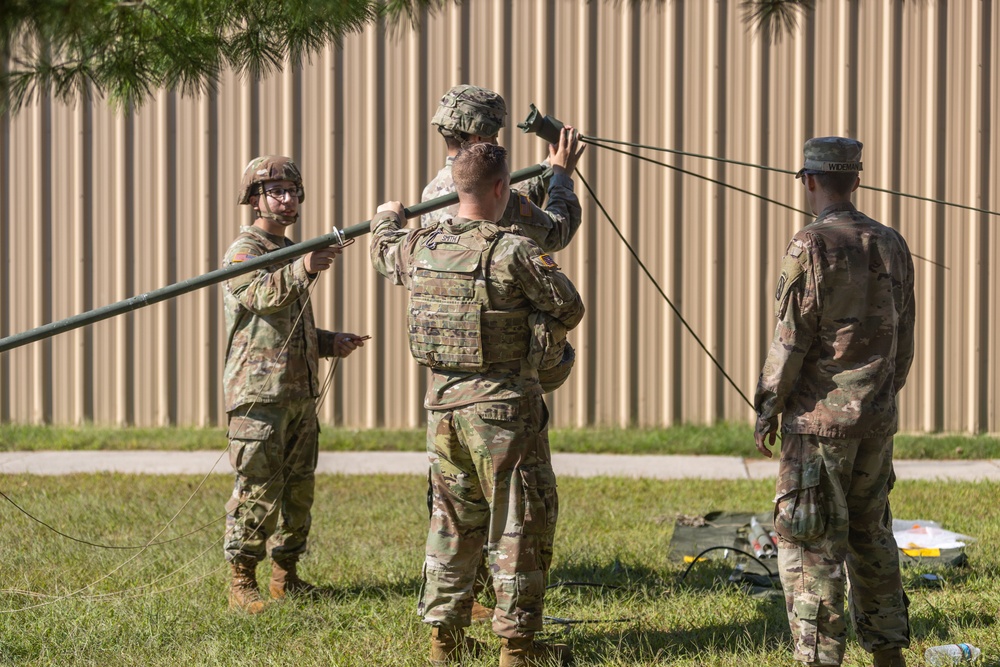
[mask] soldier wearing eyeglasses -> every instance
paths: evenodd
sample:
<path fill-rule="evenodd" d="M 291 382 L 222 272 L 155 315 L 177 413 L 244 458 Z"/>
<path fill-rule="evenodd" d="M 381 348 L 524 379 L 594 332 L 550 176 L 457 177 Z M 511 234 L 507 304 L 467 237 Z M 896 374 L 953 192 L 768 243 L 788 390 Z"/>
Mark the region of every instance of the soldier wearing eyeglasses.
<path fill-rule="evenodd" d="M 333 246 L 226 280 L 224 284 L 225 317 L 228 336 L 224 376 L 225 407 L 229 415 L 229 456 L 237 478 L 228 505 L 224 553 L 233 570 L 229 606 L 253 614 L 265 608 L 256 580 L 256 564 L 269 553 L 273 562 L 269 591 L 272 598 L 315 594 L 316 587 L 298 577 L 297 563 L 306 550 L 310 528 L 318 448 L 316 401 L 320 392 L 319 357 L 345 357 L 364 343 L 358 335 L 316 329 L 309 297 L 311 285 L 342 251 L 341 246 Z M 224 257 L 224 266 L 241 263 L 293 244 L 285 231 L 298 221 L 305 196 L 300 170 L 289 157 L 263 156 L 250 161 L 243 174 L 237 203 L 253 207 L 253 224 L 243 227 Z"/>

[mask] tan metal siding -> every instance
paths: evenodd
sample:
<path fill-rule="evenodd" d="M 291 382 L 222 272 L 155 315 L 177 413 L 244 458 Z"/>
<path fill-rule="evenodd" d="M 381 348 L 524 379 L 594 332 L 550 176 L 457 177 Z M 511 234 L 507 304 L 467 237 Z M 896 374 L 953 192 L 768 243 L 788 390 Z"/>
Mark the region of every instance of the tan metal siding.
<path fill-rule="evenodd" d="M 227 75 L 217 91 L 194 100 L 163 92 L 136 113 L 115 116 L 100 102 L 68 106 L 44 99 L 0 123 L 0 335 L 8 335 L 215 269 L 249 210 L 235 205 L 237 185 L 246 161 L 260 153 L 290 153 L 304 168 L 307 192 L 303 221 L 291 235 L 300 240 L 366 220 L 379 202 L 395 197 L 411 205 L 444 162 L 444 145 L 428 123 L 441 93 L 459 81 L 492 87 L 507 98 L 510 124 L 499 136 L 519 168 L 545 156 L 545 145 L 515 129 L 531 102 L 594 135 L 783 168 L 796 168 L 804 138 L 825 134 L 852 134 L 866 142 L 864 183 L 996 210 L 998 92 L 1000 17 L 992 1 L 907 3 L 825 0 L 801 20 L 798 31 L 772 46 L 745 29 L 738 1 L 618 3 L 577 0 L 478 0 L 423 19 L 423 29 L 387 35 L 379 25 L 260 83 Z M 704 179 L 699 174 L 803 210 L 801 186 L 785 174 L 660 152 L 638 152 L 688 172 L 682 173 L 589 146 L 581 171 L 653 276 L 744 393 L 751 395 L 773 328 L 772 295 L 783 247 L 807 217 Z M 0 420 L 46 423 L 218 424 L 225 420 L 219 388 L 225 345 L 219 286 L 0 355 Z M 571 337 L 579 358 L 574 377 L 549 401 L 555 425 L 679 423 L 750 419 L 750 410 L 699 347 L 633 260 L 578 179 L 585 219 L 578 237 L 557 258 L 585 295 L 589 314 Z M 918 298 L 917 358 L 901 403 L 905 430 L 997 431 L 999 293 L 994 267 L 1000 259 L 997 217 L 863 190 L 856 197 L 861 209 L 904 232 L 914 252 L 947 267 L 916 259 Z M 405 293 L 373 274 L 363 238 L 318 283 L 312 301 L 321 327 L 374 335 L 367 347 L 341 364 L 321 413 L 323 422 L 358 426 L 419 426 L 427 372 L 409 359 L 404 327 Z"/>

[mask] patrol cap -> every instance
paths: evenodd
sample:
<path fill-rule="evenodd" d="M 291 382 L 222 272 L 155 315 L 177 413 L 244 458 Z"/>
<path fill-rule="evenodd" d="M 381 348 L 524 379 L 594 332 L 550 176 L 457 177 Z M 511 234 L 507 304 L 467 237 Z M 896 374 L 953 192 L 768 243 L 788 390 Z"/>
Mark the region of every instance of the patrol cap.
<path fill-rule="evenodd" d="M 504 125 L 507 112 L 504 98 L 491 90 L 467 84 L 461 84 L 452 88 L 443 95 L 438 108 L 431 121 L 444 136 L 453 136 L 456 132 L 487 137 L 496 135 Z"/>
<path fill-rule="evenodd" d="M 805 142 L 803 150 L 804 156 L 803 168 L 797 172 L 796 178 L 800 178 L 808 172 L 862 172 L 862 163 L 861 159 L 863 144 L 858 140 L 842 137 L 831 136 L 829 137 L 814 137 Z"/>

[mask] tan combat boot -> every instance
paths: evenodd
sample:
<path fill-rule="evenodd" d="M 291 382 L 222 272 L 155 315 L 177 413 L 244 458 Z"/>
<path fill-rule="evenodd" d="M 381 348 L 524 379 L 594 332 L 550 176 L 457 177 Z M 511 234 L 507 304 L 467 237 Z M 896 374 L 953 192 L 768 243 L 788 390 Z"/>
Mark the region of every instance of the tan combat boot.
<path fill-rule="evenodd" d="M 536 641 L 530 638 L 503 638 L 499 663 L 500 667 L 548 667 L 552 665 L 571 665 L 573 661 L 572 653 L 569 647 L 563 644 L 548 644 Z"/>
<path fill-rule="evenodd" d="M 889 649 L 879 650 L 874 652 L 874 667 L 907 667 L 900 648 Z"/>
<path fill-rule="evenodd" d="M 485 607 L 477 601 L 475 599 L 472 604 L 471 617 L 472 622 L 477 623 L 484 623 L 492 621 L 494 610 L 491 608 Z"/>
<path fill-rule="evenodd" d="M 286 594 L 294 596 L 313 597 L 317 595 L 319 591 L 318 587 L 299 578 L 297 574 L 297 561 L 292 560 L 281 562 L 272 560 L 272 572 L 269 587 L 270 596 L 277 600 L 285 598 Z"/>
<path fill-rule="evenodd" d="M 432 628 L 430 652 L 429 656 L 431 665 L 439 666 L 461 664 L 461 657 L 478 657 L 484 653 L 485 648 L 483 643 L 470 637 L 466 637 L 462 628 L 450 628 L 436 626 Z"/>
<path fill-rule="evenodd" d="M 249 614 L 257 614 L 264 610 L 265 604 L 260 595 L 255 572 L 256 564 L 243 564 L 231 563 L 232 579 L 229 597 L 229 608 L 241 610 Z"/>

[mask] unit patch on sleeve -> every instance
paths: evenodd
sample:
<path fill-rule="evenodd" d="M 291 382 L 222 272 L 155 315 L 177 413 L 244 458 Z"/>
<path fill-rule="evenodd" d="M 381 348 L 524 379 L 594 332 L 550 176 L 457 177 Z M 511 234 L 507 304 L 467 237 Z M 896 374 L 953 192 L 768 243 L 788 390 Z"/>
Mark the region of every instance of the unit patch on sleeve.
<path fill-rule="evenodd" d="M 550 255 L 546 254 L 542 254 L 532 258 L 535 263 L 543 269 L 550 270 L 559 269 L 560 267 Z"/>
<path fill-rule="evenodd" d="M 237 253 L 231 258 L 231 263 L 238 263 L 256 258 L 257 256 L 246 253 Z"/>

